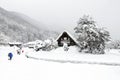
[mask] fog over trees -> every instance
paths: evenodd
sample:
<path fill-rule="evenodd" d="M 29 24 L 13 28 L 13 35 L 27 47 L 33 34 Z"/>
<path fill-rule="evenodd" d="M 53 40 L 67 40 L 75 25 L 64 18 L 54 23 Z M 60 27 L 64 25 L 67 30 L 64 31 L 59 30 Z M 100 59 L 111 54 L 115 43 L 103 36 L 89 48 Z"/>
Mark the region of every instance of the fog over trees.
<path fill-rule="evenodd" d="M 19 13 L 13 12 L 8 11 L 2 8 L 0 8 L 0 36 L 2 36 L 1 39 L 1 41 L 9 41 L 7 42 L 11 41 L 26 42 L 35 40 L 39 39 L 43 40 L 50 37 L 55 37 L 59 34 L 58 33 L 54 31 L 50 31 L 50 30 L 43 28 L 46 26 L 39 24 L 39 26 L 33 22 L 36 22 L 32 19 L 26 16 Z"/>

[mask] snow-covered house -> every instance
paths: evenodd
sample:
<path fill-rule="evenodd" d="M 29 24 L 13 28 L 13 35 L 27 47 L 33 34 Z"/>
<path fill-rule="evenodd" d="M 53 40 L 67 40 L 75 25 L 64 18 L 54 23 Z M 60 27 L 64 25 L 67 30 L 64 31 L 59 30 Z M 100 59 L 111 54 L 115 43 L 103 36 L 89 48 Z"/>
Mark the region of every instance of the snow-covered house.
<path fill-rule="evenodd" d="M 17 46 L 18 47 L 22 46 L 22 43 L 20 42 L 11 42 L 7 43 L 10 44 L 8 45 L 12 47 L 13 46 Z"/>
<path fill-rule="evenodd" d="M 33 48 L 38 47 L 42 47 L 43 43 L 43 41 L 41 40 L 37 40 L 35 41 L 29 42 L 24 44 L 23 46 L 26 47 Z"/>
<path fill-rule="evenodd" d="M 34 48 L 35 44 L 36 46 L 36 41 L 33 41 L 26 43 L 22 46 L 30 48 Z"/>
<path fill-rule="evenodd" d="M 72 46 L 76 45 L 80 46 L 78 42 L 68 31 L 65 31 L 59 35 L 56 40 L 58 42 L 58 46 L 63 46 L 64 43 L 67 43 L 68 46 Z"/>

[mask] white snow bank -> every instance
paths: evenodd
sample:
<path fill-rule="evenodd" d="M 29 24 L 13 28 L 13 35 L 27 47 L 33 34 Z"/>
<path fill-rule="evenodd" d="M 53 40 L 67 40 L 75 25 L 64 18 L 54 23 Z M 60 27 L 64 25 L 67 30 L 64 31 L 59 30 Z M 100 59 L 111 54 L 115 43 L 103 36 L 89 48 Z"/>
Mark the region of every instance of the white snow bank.
<path fill-rule="evenodd" d="M 38 59 L 50 61 L 66 62 L 81 63 L 90 63 L 97 64 L 101 63 L 99 64 L 115 65 L 120 65 L 120 54 L 118 50 L 106 50 L 106 54 L 103 54 L 99 55 L 101 54 L 95 55 L 94 54 L 82 53 L 78 52 L 77 48 L 74 46 L 71 47 L 70 46 L 68 51 L 63 51 L 65 50 L 61 47 L 56 49 L 57 50 L 47 51 L 49 52 L 45 51 L 31 52 L 26 53 L 28 54 L 25 54 L 29 57 L 36 59 Z"/>

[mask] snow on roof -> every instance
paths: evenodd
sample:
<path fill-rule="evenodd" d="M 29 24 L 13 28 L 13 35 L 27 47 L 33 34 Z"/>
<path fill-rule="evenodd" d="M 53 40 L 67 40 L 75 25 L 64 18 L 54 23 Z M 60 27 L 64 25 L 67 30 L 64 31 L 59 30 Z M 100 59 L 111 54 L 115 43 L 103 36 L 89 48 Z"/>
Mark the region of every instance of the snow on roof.
<path fill-rule="evenodd" d="M 20 42 L 10 42 L 7 44 L 23 44 Z"/>
<path fill-rule="evenodd" d="M 34 44 L 39 43 L 43 43 L 43 41 L 41 40 L 35 40 L 37 41 L 32 41 L 24 44 Z"/>
<path fill-rule="evenodd" d="M 34 42 L 39 43 L 43 43 L 43 41 L 41 40 L 37 40 Z"/>
<path fill-rule="evenodd" d="M 64 32 L 65 32 L 76 42 L 74 43 L 78 43 L 76 44 L 80 46 L 79 43 L 68 31 L 64 31 L 57 37 L 56 41 L 62 36 Z"/>
<path fill-rule="evenodd" d="M 34 41 L 33 42 L 29 42 L 26 44 L 36 44 L 36 42 Z"/>

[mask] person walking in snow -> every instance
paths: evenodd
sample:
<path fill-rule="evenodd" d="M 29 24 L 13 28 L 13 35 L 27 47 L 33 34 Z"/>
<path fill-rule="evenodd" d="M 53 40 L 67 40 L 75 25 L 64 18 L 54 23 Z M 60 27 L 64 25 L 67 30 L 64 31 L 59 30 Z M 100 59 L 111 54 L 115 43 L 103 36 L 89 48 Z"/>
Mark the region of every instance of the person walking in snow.
<path fill-rule="evenodd" d="M 19 56 L 22 52 L 23 54 L 22 46 L 20 46 L 18 50 L 17 48 L 17 53 Z"/>
<path fill-rule="evenodd" d="M 8 55 L 9 59 L 7 60 L 12 60 L 13 54 L 10 52 Z"/>
<path fill-rule="evenodd" d="M 17 51 L 17 55 L 18 53 L 20 56 L 21 52 L 21 49 L 18 49 Z"/>

